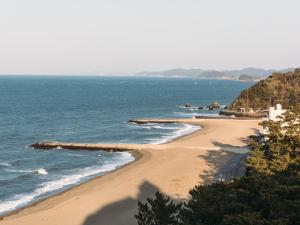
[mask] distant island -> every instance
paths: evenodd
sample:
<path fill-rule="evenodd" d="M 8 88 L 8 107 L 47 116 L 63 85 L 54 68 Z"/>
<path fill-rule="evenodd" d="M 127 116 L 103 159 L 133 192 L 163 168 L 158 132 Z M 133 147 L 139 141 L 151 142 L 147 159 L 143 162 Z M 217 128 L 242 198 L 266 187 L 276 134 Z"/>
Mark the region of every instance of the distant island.
<path fill-rule="evenodd" d="M 164 71 L 146 71 L 135 74 L 135 75 L 140 76 L 147 76 L 168 77 L 187 77 L 203 79 L 227 80 L 252 81 L 258 81 L 265 78 L 269 76 L 275 72 L 284 73 L 289 72 L 294 70 L 294 68 L 289 68 L 281 70 L 268 70 L 257 68 L 248 67 L 250 68 L 246 68 L 238 70 L 225 70 L 221 71 L 215 70 L 191 69 L 185 69 L 181 68 L 168 70 Z"/>

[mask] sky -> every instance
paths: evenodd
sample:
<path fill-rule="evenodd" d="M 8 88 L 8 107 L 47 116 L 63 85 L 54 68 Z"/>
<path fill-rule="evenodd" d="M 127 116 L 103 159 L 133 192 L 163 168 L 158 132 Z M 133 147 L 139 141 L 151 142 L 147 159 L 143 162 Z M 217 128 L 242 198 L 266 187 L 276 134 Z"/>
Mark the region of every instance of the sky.
<path fill-rule="evenodd" d="M 247 67 L 256 67 L 268 69 L 278 69 L 300 66 L 300 0 L 294 0 L 120 0 L 0 0 L 0 74 L 102 74 L 133 73 L 143 71 L 156 71 L 177 68 L 195 68 L 223 70 L 228 69 L 237 69 Z"/>

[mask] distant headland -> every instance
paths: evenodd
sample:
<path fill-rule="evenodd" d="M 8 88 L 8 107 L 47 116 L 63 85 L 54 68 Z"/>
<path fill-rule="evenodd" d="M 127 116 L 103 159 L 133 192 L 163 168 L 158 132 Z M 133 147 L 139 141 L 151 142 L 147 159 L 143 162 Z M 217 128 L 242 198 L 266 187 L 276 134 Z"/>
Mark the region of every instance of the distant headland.
<path fill-rule="evenodd" d="M 145 71 L 137 73 L 136 75 L 141 76 L 146 76 L 169 77 L 196 78 L 203 79 L 226 80 L 252 81 L 258 81 L 263 79 L 269 76 L 275 72 L 284 73 L 289 72 L 294 70 L 294 68 L 288 68 L 280 70 L 268 69 L 268 70 L 257 68 L 251 67 L 246 68 L 234 70 L 215 70 L 193 69 L 187 69 L 181 68 L 173 69 L 162 71 Z"/>

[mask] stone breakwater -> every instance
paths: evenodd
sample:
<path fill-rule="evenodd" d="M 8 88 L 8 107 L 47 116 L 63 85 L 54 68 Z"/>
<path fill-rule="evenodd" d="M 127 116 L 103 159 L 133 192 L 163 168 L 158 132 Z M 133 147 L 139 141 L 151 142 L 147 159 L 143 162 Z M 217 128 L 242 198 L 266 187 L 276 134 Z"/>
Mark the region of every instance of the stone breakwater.
<path fill-rule="evenodd" d="M 157 148 L 157 145 L 153 144 L 117 144 L 95 143 L 69 143 L 50 141 L 45 141 L 41 142 L 37 142 L 29 146 L 36 149 L 58 149 L 81 150 L 101 150 L 115 152 L 129 151 L 140 150 L 151 147 L 152 148 Z M 192 120 L 178 119 L 137 119 L 135 120 L 129 120 L 128 122 L 139 124 L 154 123 L 190 123 L 191 121 Z"/>
<path fill-rule="evenodd" d="M 255 120 L 260 119 L 263 117 L 261 116 L 256 117 L 252 116 L 234 117 L 228 115 L 227 117 L 226 115 L 213 117 L 214 116 L 204 116 L 200 115 L 198 116 L 194 116 L 193 118 L 183 119 L 133 119 L 128 121 L 128 122 L 138 124 L 157 123 L 180 123 L 191 124 L 195 124 L 200 120 L 207 120 L 205 119 L 212 120 Z"/>
<path fill-rule="evenodd" d="M 192 120 L 194 119 L 133 119 L 128 121 L 130 123 L 140 124 L 155 123 L 192 123 Z"/>
<path fill-rule="evenodd" d="M 77 143 L 72 143 L 54 142 L 49 141 L 45 142 L 38 142 L 31 145 L 30 146 L 30 147 L 38 149 L 60 149 L 81 150 L 101 150 L 115 152 L 129 151 L 136 150 L 140 150 L 146 147 L 148 145 L 130 144 L 105 144 L 101 143 L 97 144 Z"/>

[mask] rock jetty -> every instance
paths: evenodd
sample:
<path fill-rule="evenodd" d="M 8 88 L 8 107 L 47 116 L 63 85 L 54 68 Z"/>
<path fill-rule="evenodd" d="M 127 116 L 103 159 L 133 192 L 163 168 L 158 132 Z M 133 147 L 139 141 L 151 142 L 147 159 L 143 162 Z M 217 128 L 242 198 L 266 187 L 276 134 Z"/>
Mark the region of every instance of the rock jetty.
<path fill-rule="evenodd" d="M 136 150 L 142 149 L 142 145 L 134 144 L 96 144 L 76 143 L 68 143 L 56 142 L 52 142 L 48 141 L 50 142 L 38 142 L 31 145 L 30 146 L 30 147 L 38 149 L 60 149 L 81 150 L 101 150 L 114 152 L 118 152 Z"/>

